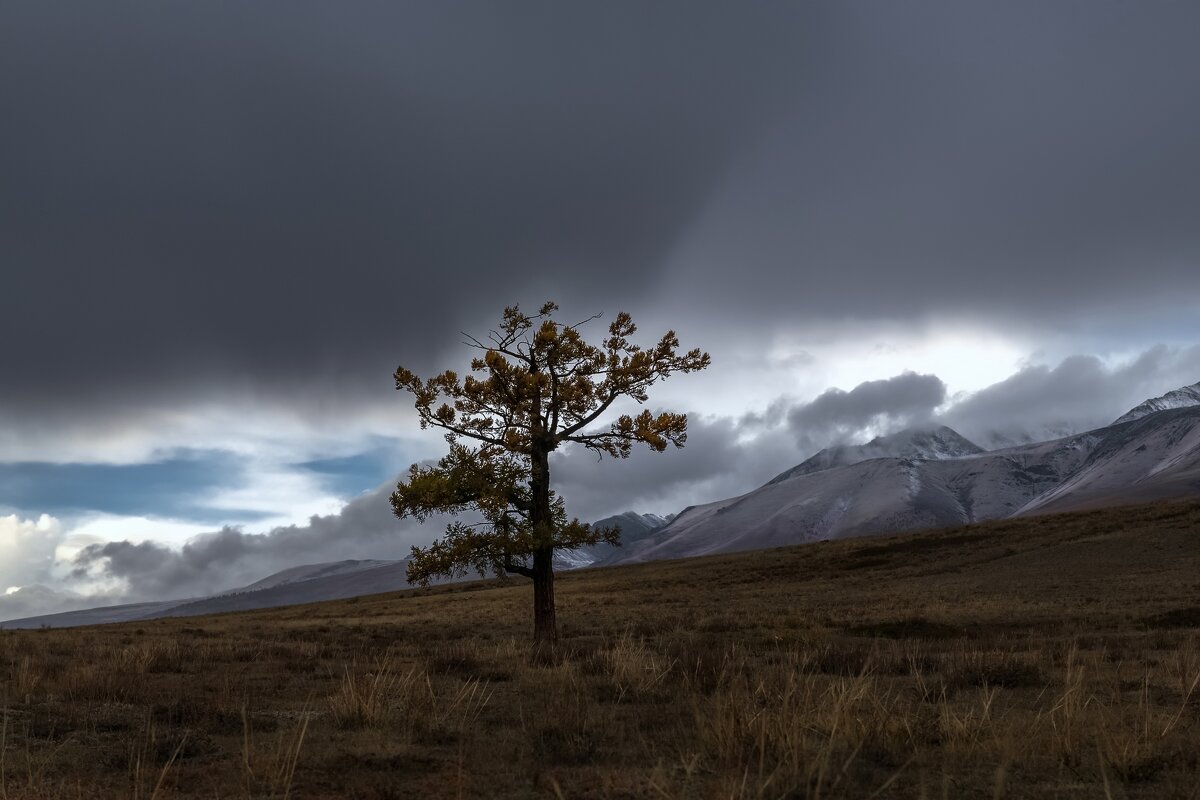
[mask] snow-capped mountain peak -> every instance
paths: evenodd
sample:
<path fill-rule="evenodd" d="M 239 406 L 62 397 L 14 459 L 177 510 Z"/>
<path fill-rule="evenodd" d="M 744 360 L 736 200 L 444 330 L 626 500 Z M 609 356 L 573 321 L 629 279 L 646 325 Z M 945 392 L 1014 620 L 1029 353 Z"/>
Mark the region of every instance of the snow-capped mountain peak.
<path fill-rule="evenodd" d="M 794 477 L 837 467 L 846 466 L 876 458 L 902 458 L 920 460 L 941 460 L 976 455 L 985 450 L 945 425 L 925 428 L 910 428 L 885 436 L 880 436 L 862 445 L 839 445 L 824 449 L 800 464 L 782 473 L 771 480 L 768 485 L 775 484 Z"/>
<path fill-rule="evenodd" d="M 1118 424 L 1135 420 L 1160 411 L 1187 407 L 1200 406 L 1200 382 L 1175 389 L 1159 397 L 1146 400 L 1117 419 L 1113 424 Z"/>

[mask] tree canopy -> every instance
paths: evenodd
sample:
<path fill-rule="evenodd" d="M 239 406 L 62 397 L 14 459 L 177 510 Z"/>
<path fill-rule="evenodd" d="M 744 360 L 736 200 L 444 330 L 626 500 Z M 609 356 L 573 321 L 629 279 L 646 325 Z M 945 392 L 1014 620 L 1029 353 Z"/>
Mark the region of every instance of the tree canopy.
<path fill-rule="evenodd" d="M 628 313 L 617 313 L 599 345 L 586 342 L 580 329 L 599 315 L 571 325 L 552 319 L 558 305 L 546 302 L 536 314 L 525 314 L 516 305 L 505 309 L 499 327 L 482 340 L 469 335 L 465 344 L 481 352 L 470 363 L 471 373 L 462 378 L 450 370 L 424 380 L 402 366 L 395 371 L 396 388 L 411 392 L 421 427 L 444 429 L 450 451 L 434 466 L 413 465 L 390 499 L 395 515 L 423 520 L 434 514 L 474 511 L 483 519 L 477 522 L 452 521 L 441 538 L 423 549 L 414 546 L 408 572 L 410 582 L 426 584 L 436 576 L 462 576 L 471 571 L 515 574 L 533 578 L 535 593 L 535 635 L 542 640 L 556 638 L 553 595 L 553 551 L 619 540 L 618 529 L 599 529 L 568 518 L 563 500 L 551 490 L 549 455 L 561 446 L 573 444 L 589 449 L 600 457 L 627 458 L 637 442 L 661 453 L 669 445 L 682 448 L 687 438 L 687 415 L 669 412 L 622 413 L 605 423 L 605 414 L 623 399 L 645 404 L 650 386 L 671 375 L 705 369 L 711 357 L 696 348 L 680 354 L 676 332 L 668 330 L 653 347 L 642 347 L 629 340 L 638 330 Z"/>

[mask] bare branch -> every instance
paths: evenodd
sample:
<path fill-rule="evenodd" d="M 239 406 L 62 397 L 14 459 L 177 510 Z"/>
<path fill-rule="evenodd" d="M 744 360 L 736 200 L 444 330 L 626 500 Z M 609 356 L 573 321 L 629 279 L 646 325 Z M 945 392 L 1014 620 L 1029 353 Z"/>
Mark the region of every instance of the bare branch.
<path fill-rule="evenodd" d="M 573 330 L 577 330 L 588 323 L 596 320 L 602 318 L 603 314 L 601 311 L 594 314 L 578 323 L 561 326 L 567 329 Z"/>
<path fill-rule="evenodd" d="M 557 438 L 564 439 L 568 438 L 600 417 L 612 404 L 620 395 L 613 391 L 594 411 L 559 433 Z"/>
<path fill-rule="evenodd" d="M 506 560 L 500 565 L 504 571 L 528 578 L 533 578 L 534 574 L 532 569 L 522 565 L 518 565 L 510 560 Z"/>

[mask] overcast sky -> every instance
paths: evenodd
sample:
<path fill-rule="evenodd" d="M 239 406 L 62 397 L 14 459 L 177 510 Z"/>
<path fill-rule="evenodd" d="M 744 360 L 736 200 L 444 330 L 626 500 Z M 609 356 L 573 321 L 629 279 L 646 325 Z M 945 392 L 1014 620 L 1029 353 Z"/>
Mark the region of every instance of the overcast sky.
<path fill-rule="evenodd" d="M 693 414 L 687 449 L 613 465 L 565 451 L 556 470 L 570 510 L 587 519 L 630 508 L 661 513 L 748 490 L 822 447 L 916 424 L 949 423 L 984 446 L 1102 426 L 1145 397 L 1200 380 L 1200 5 L 1180 2 L 837 2 L 821 3 L 289 3 L 7 3 L 0 5 L 0 261 L 4 302 L 0 338 L 0 584 L 141 598 L 221 589 L 290 565 L 345 556 L 398 557 L 433 534 L 389 518 L 385 490 L 404 465 L 440 454 L 440 439 L 420 432 L 390 376 L 398 363 L 420 371 L 466 366 L 459 331 L 486 332 L 505 305 L 558 299 L 567 318 L 629 310 L 650 338 L 669 328 L 714 356 L 709 371 L 663 383 L 650 404 Z"/>

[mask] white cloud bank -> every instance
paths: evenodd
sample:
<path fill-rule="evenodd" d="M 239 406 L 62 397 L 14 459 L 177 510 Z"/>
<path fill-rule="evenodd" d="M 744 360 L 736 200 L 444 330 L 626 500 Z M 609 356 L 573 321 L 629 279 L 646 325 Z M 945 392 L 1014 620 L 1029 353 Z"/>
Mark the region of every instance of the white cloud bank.
<path fill-rule="evenodd" d="M 49 580 L 55 563 L 55 552 L 62 540 L 63 532 L 61 521 L 44 513 L 35 519 L 25 519 L 14 514 L 0 517 L 0 588 L 4 589 Z"/>

